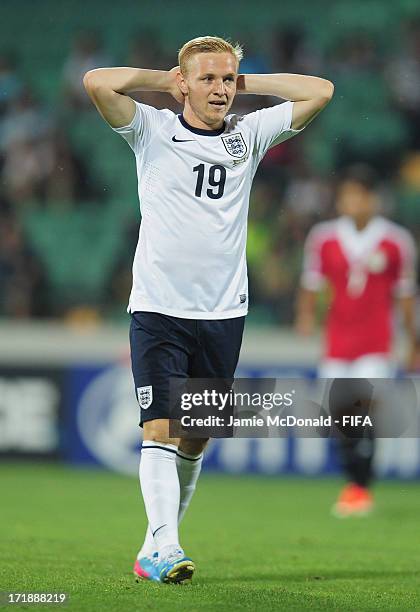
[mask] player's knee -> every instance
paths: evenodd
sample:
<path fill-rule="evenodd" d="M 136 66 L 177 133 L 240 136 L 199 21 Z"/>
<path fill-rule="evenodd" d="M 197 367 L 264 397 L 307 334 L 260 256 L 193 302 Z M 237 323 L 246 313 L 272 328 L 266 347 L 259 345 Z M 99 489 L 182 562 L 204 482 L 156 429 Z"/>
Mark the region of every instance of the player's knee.
<path fill-rule="evenodd" d="M 179 449 L 185 453 L 191 455 L 199 455 L 205 448 L 209 440 L 208 438 L 203 439 L 199 438 L 195 439 L 189 439 L 181 438 L 179 445 Z"/>
<path fill-rule="evenodd" d="M 172 444 L 178 446 L 179 442 L 179 439 L 171 436 L 170 432 L 169 423 L 169 419 L 153 419 L 155 420 L 148 421 L 143 424 L 143 440 L 152 441 L 157 443 L 166 444 Z"/>

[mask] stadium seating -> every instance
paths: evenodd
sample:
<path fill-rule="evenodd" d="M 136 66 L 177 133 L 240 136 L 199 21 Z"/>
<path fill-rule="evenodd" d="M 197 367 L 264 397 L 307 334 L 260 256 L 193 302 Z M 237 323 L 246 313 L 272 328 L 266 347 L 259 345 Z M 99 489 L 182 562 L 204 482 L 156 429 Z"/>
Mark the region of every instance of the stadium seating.
<path fill-rule="evenodd" d="M 80 203 L 77 210 L 63 208 L 62 203 L 44 210 L 30 210 L 24 215 L 23 224 L 33 246 L 41 260 L 46 267 L 55 297 L 55 307 L 59 309 L 65 305 L 70 305 L 80 302 L 98 304 L 103 302 L 104 292 L 110 273 L 122 244 L 120 215 L 115 215 L 113 207 L 102 209 L 89 203 Z"/>
<path fill-rule="evenodd" d="M 137 189 L 134 158 L 127 144 L 106 126 L 94 109 L 74 114 L 65 109 L 61 81 L 62 69 L 77 31 L 93 29 L 101 35 L 106 49 L 117 65 L 125 64 L 130 46 L 143 27 L 156 30 L 156 14 L 161 10 L 164 15 L 157 36 L 164 50 L 175 58 L 175 51 L 185 39 L 208 32 L 243 39 L 246 54 L 247 31 L 261 43 L 259 50 L 270 59 L 272 36 L 281 36 L 284 29 L 295 27 L 305 34 L 305 39 L 325 60 L 325 66 L 334 66 L 334 55 L 343 37 L 359 32 L 366 33 L 383 53 L 389 53 L 398 45 L 399 27 L 404 19 L 418 12 L 418 1 L 412 0 L 384 4 L 381 0 L 362 1 L 320 0 L 311 8 L 305 0 L 283 3 L 267 0 L 263 10 L 257 10 L 254 2 L 242 2 L 239 10 L 229 11 L 222 0 L 215 0 L 209 4 L 168 3 L 161 0 L 146 0 L 139 5 L 128 0 L 105 5 L 97 0 L 73 2 L 71 20 L 57 0 L 43 0 L 34 11 L 32 2 L 21 2 L 17 11 L 15 0 L 2 0 L 2 19 L 9 27 L 3 28 L 1 48 L 16 50 L 20 61 L 22 73 L 64 128 L 76 152 L 85 162 L 104 199 L 100 204 L 80 203 L 65 208 L 62 203 L 52 203 L 42 210 L 28 206 L 22 220 L 32 243 L 47 267 L 56 305 L 70 303 L 81 295 L 87 300 L 101 300 L 107 285 L 111 267 L 123 245 L 122 228 L 129 219 L 138 219 Z M 380 71 L 345 74 L 324 74 L 336 83 L 334 102 L 311 127 L 311 136 L 302 141 L 301 146 L 311 167 L 320 174 L 328 175 L 343 163 L 356 159 L 371 161 L 379 150 L 384 161 L 397 159 L 407 142 L 408 126 L 392 106 L 387 87 Z M 407 220 L 417 220 L 415 196 L 404 195 L 396 210 Z M 16 37 L 22 22 L 26 24 L 24 35 Z M 186 21 L 182 5 L 189 13 Z M 223 28 L 219 25 L 223 13 Z"/>

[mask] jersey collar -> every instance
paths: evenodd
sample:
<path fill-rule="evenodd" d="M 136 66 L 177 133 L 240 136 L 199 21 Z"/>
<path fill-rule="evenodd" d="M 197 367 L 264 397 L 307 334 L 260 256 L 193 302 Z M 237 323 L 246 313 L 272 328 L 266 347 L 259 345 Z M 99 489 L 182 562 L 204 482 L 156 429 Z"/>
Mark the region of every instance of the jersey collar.
<path fill-rule="evenodd" d="M 184 128 L 198 135 L 207 136 L 218 136 L 222 134 L 225 130 L 225 122 L 222 127 L 216 130 L 206 130 L 194 127 L 189 124 L 185 119 L 182 114 L 178 114 L 178 118 Z"/>
<path fill-rule="evenodd" d="M 387 222 L 385 218 L 379 215 L 372 218 L 363 230 L 358 231 L 354 222 L 350 217 L 343 215 L 337 219 L 338 236 L 348 258 L 351 260 L 367 257 L 368 253 L 376 249 L 379 242 L 383 239 L 386 232 Z"/>

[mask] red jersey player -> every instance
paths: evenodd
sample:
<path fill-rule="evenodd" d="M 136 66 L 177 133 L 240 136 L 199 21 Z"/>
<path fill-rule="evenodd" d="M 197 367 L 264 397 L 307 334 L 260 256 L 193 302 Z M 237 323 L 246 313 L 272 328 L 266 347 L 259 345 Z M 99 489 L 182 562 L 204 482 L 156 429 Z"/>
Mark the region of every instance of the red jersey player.
<path fill-rule="evenodd" d="M 305 243 L 303 273 L 297 307 L 296 329 L 299 333 L 308 334 L 314 327 L 316 296 L 327 281 L 331 292 L 331 296 L 326 325 L 324 356 L 319 369 L 319 376 L 323 378 L 385 378 L 394 376 L 394 368 L 392 359 L 393 311 L 396 301 L 401 306 L 404 324 L 409 340 L 409 354 L 407 366 L 411 367 L 415 352 L 414 299 L 416 289 L 415 274 L 415 244 L 409 232 L 402 227 L 378 215 L 379 199 L 374 175 L 368 167 L 358 165 L 349 169 L 340 182 L 337 195 L 338 218 L 315 225 L 311 230 Z M 368 487 L 372 478 L 373 434 L 368 439 L 351 437 L 339 439 L 339 447 L 344 469 L 349 480 L 334 507 L 334 512 L 341 516 L 366 513 L 372 508 L 373 500 Z"/>

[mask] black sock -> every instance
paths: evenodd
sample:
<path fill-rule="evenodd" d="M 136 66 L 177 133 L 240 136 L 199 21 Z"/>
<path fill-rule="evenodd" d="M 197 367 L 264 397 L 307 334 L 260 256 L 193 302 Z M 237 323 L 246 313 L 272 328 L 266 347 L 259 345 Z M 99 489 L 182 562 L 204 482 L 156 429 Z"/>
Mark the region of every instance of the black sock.
<path fill-rule="evenodd" d="M 362 487 L 367 487 L 371 484 L 373 476 L 372 468 L 372 464 L 374 452 L 374 440 L 373 431 L 369 430 L 363 438 L 342 438 L 337 441 L 339 453 L 343 470 L 350 481 Z"/>
<path fill-rule="evenodd" d="M 339 436 L 337 442 L 342 467 L 348 479 L 352 482 L 362 487 L 368 487 L 372 480 L 372 463 L 374 452 L 374 432 L 372 427 L 366 427 L 361 424 L 355 426 L 350 423 L 339 427 Z M 373 388 L 369 381 L 365 379 L 335 379 L 330 388 L 329 398 L 330 414 L 341 423 L 345 422 L 343 416 L 366 417 L 372 409 L 371 403 Z"/>

